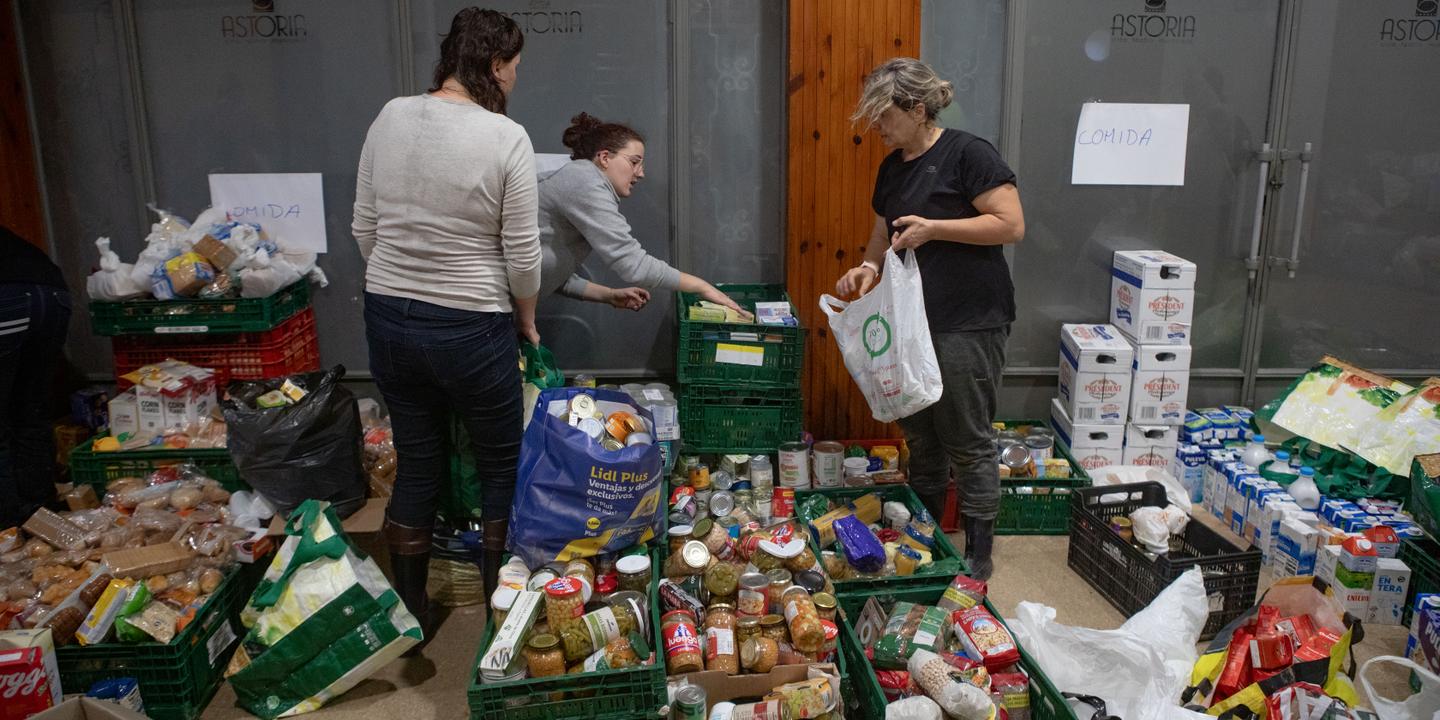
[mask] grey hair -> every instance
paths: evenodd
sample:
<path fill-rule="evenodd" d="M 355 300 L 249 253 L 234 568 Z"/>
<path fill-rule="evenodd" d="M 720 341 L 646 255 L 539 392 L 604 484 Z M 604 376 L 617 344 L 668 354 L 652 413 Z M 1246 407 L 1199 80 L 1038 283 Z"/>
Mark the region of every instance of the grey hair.
<path fill-rule="evenodd" d="M 873 125 L 887 109 L 893 106 L 906 112 L 922 105 L 928 120 L 933 122 L 941 110 L 950 105 L 954 95 L 953 84 L 944 80 L 927 64 L 914 58 L 898 57 L 890 60 L 877 67 L 867 76 L 860 101 L 851 117 L 852 122 L 864 121 Z"/>

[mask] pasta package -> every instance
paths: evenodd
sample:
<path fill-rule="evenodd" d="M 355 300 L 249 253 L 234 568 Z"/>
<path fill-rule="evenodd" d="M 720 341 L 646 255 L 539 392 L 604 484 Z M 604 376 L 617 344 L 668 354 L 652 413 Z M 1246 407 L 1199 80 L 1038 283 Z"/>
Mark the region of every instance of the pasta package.
<path fill-rule="evenodd" d="M 983 605 L 955 612 L 952 617 L 952 624 L 957 637 L 964 646 L 968 655 L 993 671 L 1017 664 L 1021 660 L 1018 645 L 1009 631 Z"/>
<path fill-rule="evenodd" d="M 899 670 L 906 669 L 907 662 L 916 650 L 922 649 L 941 653 L 952 630 L 950 614 L 936 607 L 918 605 L 906 602 L 897 602 L 887 619 L 882 636 L 874 645 L 874 664 L 879 669 Z"/>
<path fill-rule="evenodd" d="M 974 580 L 966 575 L 957 575 L 951 582 L 938 602 L 937 606 L 949 612 L 964 610 L 981 605 L 988 593 L 988 588 L 985 582 Z"/>
<path fill-rule="evenodd" d="M 836 520 L 833 527 L 842 552 L 852 568 L 863 573 L 877 573 L 884 569 L 886 558 L 885 549 L 873 532 L 857 517 L 850 515 Z"/>

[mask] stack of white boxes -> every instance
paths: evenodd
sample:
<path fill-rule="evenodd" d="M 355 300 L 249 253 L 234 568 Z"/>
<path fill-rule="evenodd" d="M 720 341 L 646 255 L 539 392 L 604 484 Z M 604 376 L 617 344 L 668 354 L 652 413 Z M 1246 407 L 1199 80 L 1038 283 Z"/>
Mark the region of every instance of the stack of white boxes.
<path fill-rule="evenodd" d="M 1195 264 L 1160 251 L 1120 251 L 1113 256 L 1110 325 L 1062 325 L 1059 396 L 1052 404 L 1052 420 L 1060 441 L 1086 470 L 1116 464 L 1154 466 L 1170 470 L 1178 452 L 1180 425 L 1184 422 L 1188 395 L 1191 352 L 1189 343 L 1194 301 Z"/>

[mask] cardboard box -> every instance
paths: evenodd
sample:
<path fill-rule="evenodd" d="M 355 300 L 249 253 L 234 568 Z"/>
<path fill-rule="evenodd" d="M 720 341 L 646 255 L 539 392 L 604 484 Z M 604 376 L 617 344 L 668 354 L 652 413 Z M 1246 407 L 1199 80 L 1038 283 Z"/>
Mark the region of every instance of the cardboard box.
<path fill-rule="evenodd" d="M 1178 430 L 1176 426 L 1140 424 L 1132 423 L 1126 426 L 1125 443 L 1122 453 L 1122 462 L 1126 465 L 1157 467 L 1168 470 L 1178 448 Z"/>
<path fill-rule="evenodd" d="M 1188 396 L 1192 351 L 1190 345 L 1134 345 L 1133 374 L 1131 386 L 1130 417 L 1133 422 L 1156 425 L 1183 425 L 1187 414 L 1186 403 Z"/>
<path fill-rule="evenodd" d="M 1110 466 L 1123 464 L 1123 428 L 1119 426 L 1092 424 L 1073 424 L 1059 400 L 1052 401 L 1052 427 L 1056 430 L 1056 441 L 1068 451 L 1080 466 L 1088 471 Z"/>
<path fill-rule="evenodd" d="M 108 406 L 110 435 L 123 443 L 140 433 L 140 422 L 138 402 L 135 390 L 133 388 L 116 396 L 109 401 Z"/>
<path fill-rule="evenodd" d="M 1398 559 L 1380 558 L 1374 578 L 1370 606 L 1365 620 L 1371 624 L 1390 625 L 1402 625 L 1405 602 L 1412 573 L 1411 569 Z"/>
<path fill-rule="evenodd" d="M 1184 345 L 1190 342 L 1194 308 L 1195 264 L 1162 251 L 1118 251 L 1113 256 L 1110 322 L 1129 337 L 1144 344 L 1167 344 Z"/>
<path fill-rule="evenodd" d="M 216 238 L 207 234 L 199 241 L 194 244 L 193 248 L 195 252 L 207 260 L 215 269 L 223 271 L 230 267 L 238 258 L 238 254 L 232 249 Z"/>
<path fill-rule="evenodd" d="M 165 411 L 165 398 L 158 389 L 138 385 L 133 388 L 135 392 L 139 417 L 137 436 L 147 438 L 162 434 L 167 427 Z"/>
<path fill-rule="evenodd" d="M 1127 418 L 1131 392 L 1133 348 L 1112 325 L 1062 325 L 1059 370 L 1059 398 L 1066 414 L 1080 424 L 1123 425 Z"/>
<path fill-rule="evenodd" d="M 123 707 L 117 703 L 88 697 L 73 697 L 58 705 L 31 717 L 30 720 L 146 720 L 148 716 Z"/>
<path fill-rule="evenodd" d="M 807 680 L 812 665 L 783 665 L 774 667 L 769 673 L 731 676 L 721 671 L 705 671 L 670 677 L 672 679 L 681 678 L 704 689 L 706 694 L 707 714 L 714 705 L 720 702 L 742 703 L 748 701 L 758 701 L 775 688 L 785 684 Z M 820 663 L 812 666 L 827 674 L 839 678 L 839 670 L 834 664 Z M 838 697 L 841 690 L 837 685 L 835 691 Z"/>
<path fill-rule="evenodd" d="M 106 553 L 102 559 L 116 577 L 143 580 L 155 575 L 161 575 L 177 571 L 189 566 L 193 558 L 193 551 L 178 542 L 169 542 L 155 545 L 122 549 Z"/>
<path fill-rule="evenodd" d="M 63 695 L 52 632 L 49 628 L 22 630 L 0 630 L 0 692 L 5 702 L 0 703 L 0 720 L 19 719 L 61 703 Z"/>

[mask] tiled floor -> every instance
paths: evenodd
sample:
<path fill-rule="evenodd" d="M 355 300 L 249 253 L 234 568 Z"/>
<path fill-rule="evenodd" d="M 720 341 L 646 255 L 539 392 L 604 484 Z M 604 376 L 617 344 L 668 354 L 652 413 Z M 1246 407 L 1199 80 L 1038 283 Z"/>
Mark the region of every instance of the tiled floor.
<path fill-rule="evenodd" d="M 467 716 L 465 690 L 485 621 L 483 607 L 453 609 L 421 658 L 396 661 L 324 709 L 306 716 L 321 720 L 329 718 L 354 718 L 358 720 L 417 720 L 462 718 Z M 989 586 L 993 603 L 1003 613 L 1013 613 L 1017 602 L 1026 600 L 1048 604 L 1056 609 L 1058 622 L 1106 629 L 1118 627 L 1125 618 L 1066 566 L 1067 537 L 998 537 L 996 547 L 997 571 Z M 1357 662 L 1382 654 L 1401 654 L 1406 633 L 1398 627 L 1367 628 L 1365 641 L 1356 649 Z M 227 685 L 221 688 L 203 717 L 221 719 L 252 717 L 234 705 L 234 694 Z M 1377 688 L 1396 697 L 1406 694 L 1403 674 L 1395 672 L 1381 675 Z M 962 538 L 952 535 L 958 548 Z"/>

